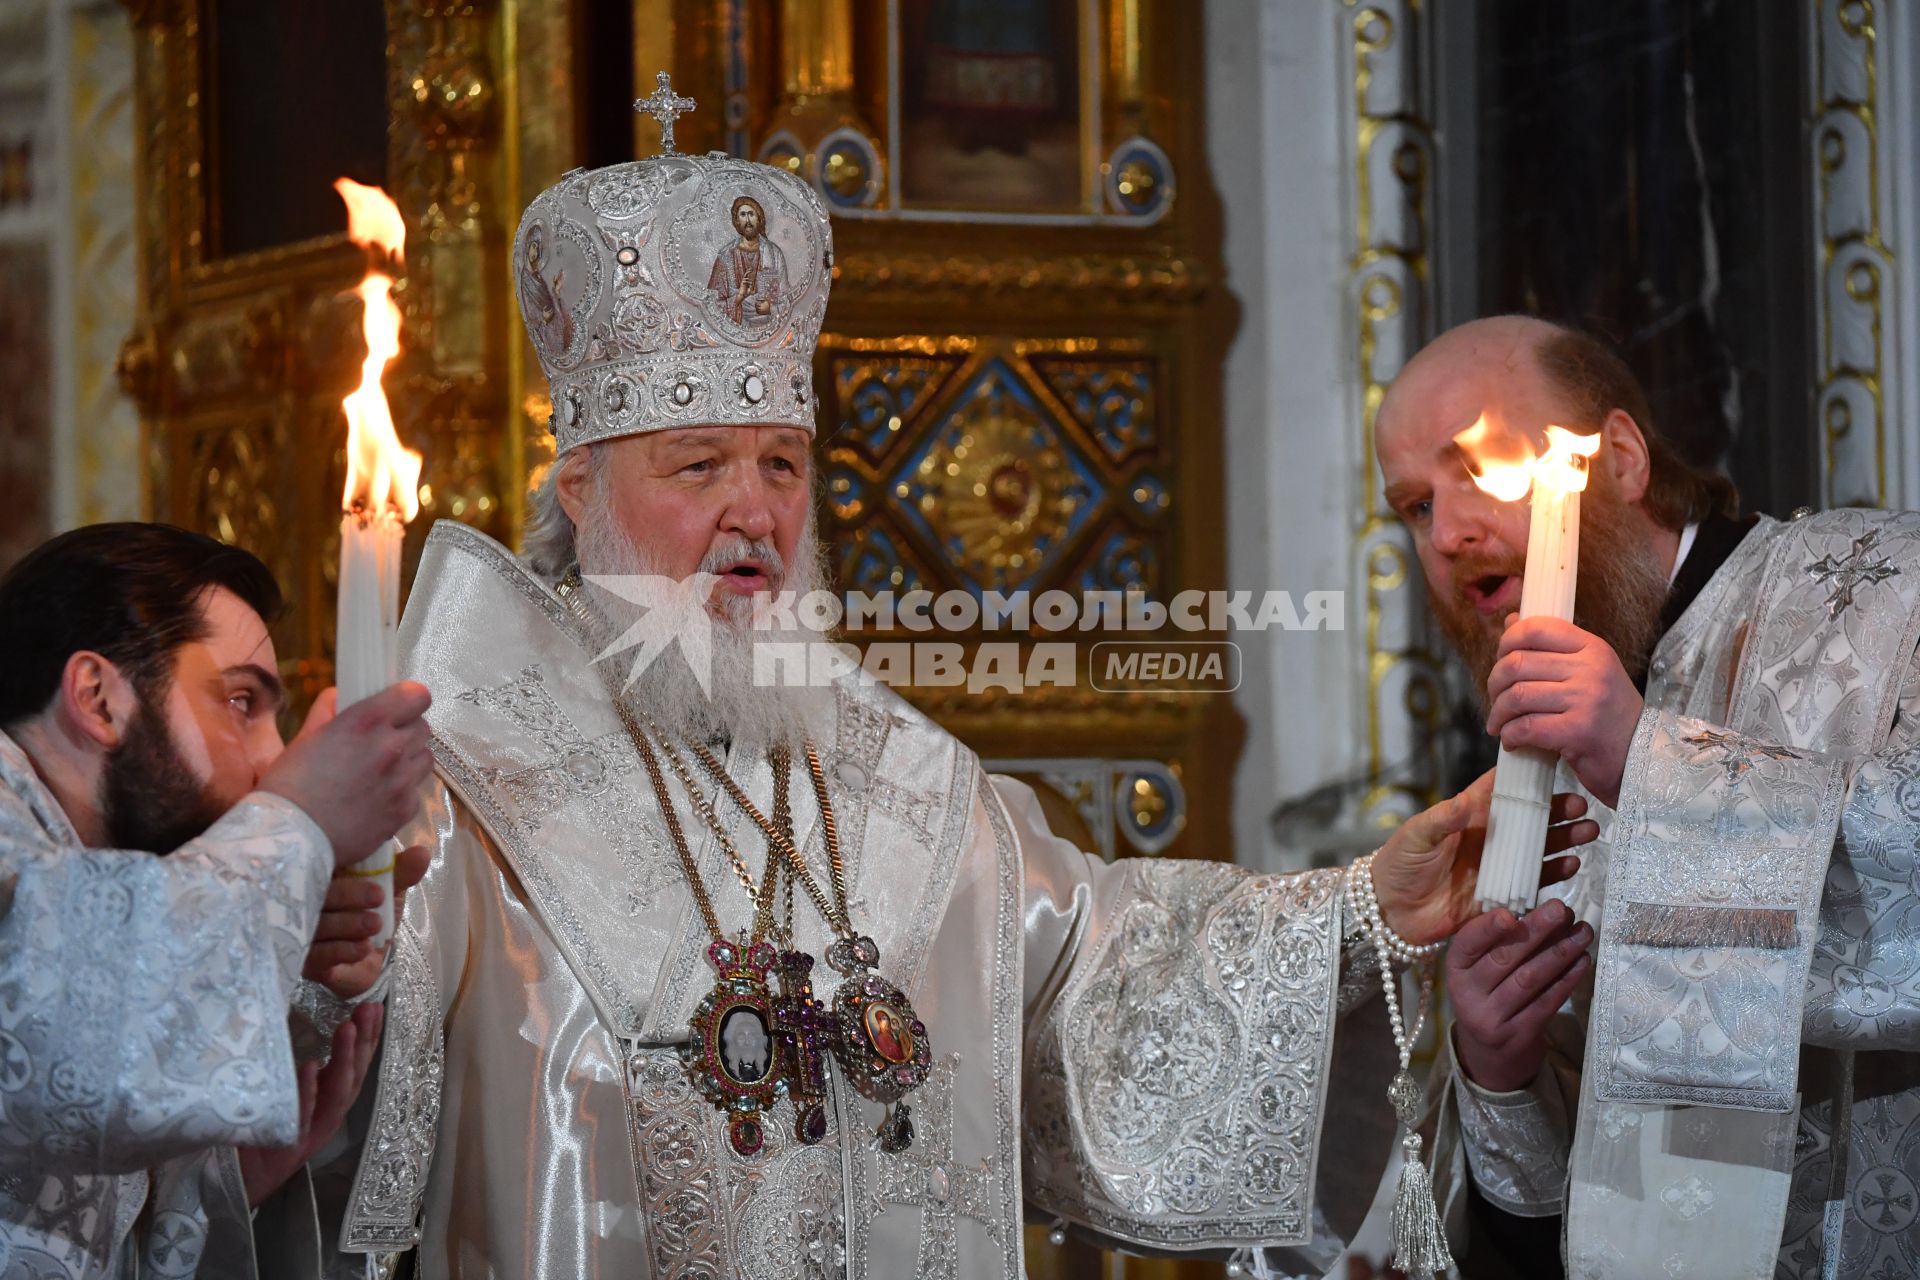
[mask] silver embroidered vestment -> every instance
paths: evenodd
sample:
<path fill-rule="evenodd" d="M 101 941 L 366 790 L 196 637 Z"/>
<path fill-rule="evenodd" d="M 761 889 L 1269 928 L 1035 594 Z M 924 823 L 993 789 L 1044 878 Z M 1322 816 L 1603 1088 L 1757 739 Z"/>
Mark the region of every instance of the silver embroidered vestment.
<path fill-rule="evenodd" d="M 17 743 L 0 733 L 0 1277 L 60 1278 L 253 1276 L 255 1248 L 234 1145 L 288 1145 L 298 1136 L 299 1108 L 287 1012 L 333 867 L 325 835 L 300 809 L 278 796 L 256 792 L 172 856 L 83 848 L 70 822 Z"/>
<path fill-rule="evenodd" d="M 1598 961 L 1591 1007 L 1556 1030 L 1553 1062 L 1529 1091 L 1489 1096 L 1456 1076 L 1442 1129 L 1456 1125 L 1474 1181 L 1493 1204 L 1526 1217 L 1566 1212 L 1569 1275 L 1580 1277 L 1833 1277 L 1872 1280 L 1920 1274 L 1920 895 L 1915 874 L 1920 832 L 1920 514 L 1844 511 L 1754 528 L 1658 646 L 1605 853 L 1589 859 L 1574 897 L 1598 917 Z"/>
<path fill-rule="evenodd" d="M 409 672 L 433 688 L 437 782 L 420 835 L 435 846 L 434 866 L 399 930 L 387 1038 L 341 1240 L 343 1251 L 418 1250 L 424 1277 L 920 1277 L 1019 1278 L 1025 1205 L 1126 1247 L 1179 1251 L 1273 1244 L 1276 1260 L 1302 1269 L 1329 1265 L 1370 1201 L 1390 1137 L 1381 1098 L 1388 1040 L 1364 988 L 1365 973 L 1342 973 L 1343 917 L 1333 872 L 1267 878 L 1215 863 L 1102 862 L 1053 837 L 1026 787 L 986 776 L 961 744 L 879 685 L 849 679 L 816 734 L 846 857 L 852 913 L 929 1027 L 936 1058 L 928 1085 L 909 1097 L 918 1138 L 897 1156 L 872 1141 L 882 1111 L 830 1075 L 829 1137 L 815 1147 L 795 1142 L 787 1103 L 768 1115 L 766 1150 L 741 1158 L 726 1143 L 724 1118 L 693 1091 L 675 1048 L 710 981 L 703 933 L 641 767 L 589 661 L 597 653 L 563 603 L 503 549 L 468 529 L 442 524 L 430 540 L 404 626 Z M 712 835 L 693 826 L 694 853 L 722 920 L 746 921 L 751 909 Z M 807 787 L 793 787 L 793 820 L 802 850 L 824 875 L 820 812 Z M 736 751 L 725 766 L 764 812 L 774 785 L 766 760 Z M 827 940 L 812 911 L 799 912 L 798 944 L 818 956 Z M 742 851 L 763 849 L 732 805 L 716 804 Z M 1319 1160 L 1323 1122 L 1342 1158 Z M 816 971 L 821 999 L 831 1001 L 834 974 Z M 1329 1099 L 1329 1065 L 1344 1085 Z"/>

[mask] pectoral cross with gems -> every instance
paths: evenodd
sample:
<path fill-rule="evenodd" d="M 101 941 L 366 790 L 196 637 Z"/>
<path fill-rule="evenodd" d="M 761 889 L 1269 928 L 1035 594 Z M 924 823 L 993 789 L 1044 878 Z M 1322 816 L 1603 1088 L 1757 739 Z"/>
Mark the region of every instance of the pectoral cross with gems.
<path fill-rule="evenodd" d="M 782 992 L 773 1007 L 775 1028 L 789 1062 L 790 1099 L 796 1111 L 795 1136 L 802 1144 L 813 1145 L 825 1138 L 827 1124 L 824 1106 L 826 1090 L 826 1061 L 834 1018 L 815 997 L 809 980 L 815 958 L 794 949 L 781 954 L 778 966 Z"/>
<path fill-rule="evenodd" d="M 662 70 L 656 76 L 657 88 L 650 96 L 634 101 L 635 111 L 652 116 L 661 128 L 661 154 L 675 154 L 677 150 L 675 139 L 675 122 L 679 116 L 694 111 L 697 105 L 693 99 L 675 94 L 671 88 L 669 74 Z"/>

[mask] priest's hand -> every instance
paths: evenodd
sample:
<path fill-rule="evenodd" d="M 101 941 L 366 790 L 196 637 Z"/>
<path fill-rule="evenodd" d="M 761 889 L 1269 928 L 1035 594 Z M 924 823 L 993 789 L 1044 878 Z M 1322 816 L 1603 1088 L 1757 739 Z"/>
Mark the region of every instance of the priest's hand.
<path fill-rule="evenodd" d="M 372 853 L 418 813 L 421 787 L 432 770 L 425 713 L 432 699 L 423 685 L 402 681 L 335 714 L 335 690 L 322 693 L 300 732 L 258 785 L 295 803 L 325 832 L 334 850 L 336 866 L 348 866 Z"/>
<path fill-rule="evenodd" d="M 1500 1093 L 1527 1088 L 1546 1062 L 1548 1022 L 1591 970 L 1592 928 L 1578 921 L 1564 902 L 1550 899 L 1520 919 L 1504 909 L 1490 910 L 1465 925 L 1454 939 L 1447 956 L 1447 988 L 1455 1009 L 1454 1044 L 1457 1061 L 1469 1079 L 1484 1089 Z"/>
<path fill-rule="evenodd" d="M 1408 942 L 1418 945 L 1450 937 L 1478 912 L 1476 889 L 1479 859 L 1487 825 L 1494 775 L 1490 770 L 1460 794 L 1404 821 L 1373 858 L 1372 873 L 1384 923 Z M 1541 883 L 1546 884 L 1569 878 L 1579 866 L 1577 857 L 1557 856 L 1598 837 L 1598 824 L 1585 818 L 1586 800 L 1570 793 L 1554 796 Z"/>
<path fill-rule="evenodd" d="M 325 1067 L 311 1061 L 299 1065 L 300 1136 L 292 1146 L 281 1148 L 239 1148 L 237 1153 L 250 1206 L 258 1207 L 335 1135 L 361 1089 L 380 1037 L 384 1014 L 382 1005 L 362 1005 L 334 1033 L 331 1057 Z"/>
<path fill-rule="evenodd" d="M 1537 747 L 1560 755 L 1587 790 L 1610 807 L 1616 806 L 1626 759 L 1644 702 L 1613 649 L 1604 640 L 1565 621 L 1546 617 L 1519 619 L 1509 615 L 1487 686 L 1491 710 L 1486 728 L 1508 748 Z"/>
<path fill-rule="evenodd" d="M 385 890 L 375 881 L 341 868 L 332 878 L 303 972 L 307 979 L 324 984 L 343 1000 L 353 1000 L 372 988 L 385 963 L 384 951 L 375 949 L 371 941 L 379 930 L 378 909 Z M 431 858 L 426 846 L 413 846 L 397 855 L 394 873 L 394 920 L 399 921 L 406 891 L 423 879 Z"/>

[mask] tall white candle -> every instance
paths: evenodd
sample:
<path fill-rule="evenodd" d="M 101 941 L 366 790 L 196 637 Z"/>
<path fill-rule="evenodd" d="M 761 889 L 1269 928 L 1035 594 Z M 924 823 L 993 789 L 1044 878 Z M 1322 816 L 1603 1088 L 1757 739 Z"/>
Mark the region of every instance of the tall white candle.
<path fill-rule="evenodd" d="M 1558 427 L 1548 426 L 1548 453 L 1531 463 L 1532 507 L 1519 617 L 1548 616 L 1571 622 L 1576 596 L 1581 495 L 1586 483 L 1586 459 L 1598 449 L 1599 436 L 1577 436 Z M 1510 750 L 1503 745 L 1499 750 L 1488 828 L 1475 891 L 1483 910 L 1501 906 L 1522 914 L 1537 904 L 1540 869 L 1546 842 L 1557 755 L 1534 747 Z"/>
<path fill-rule="evenodd" d="M 363 508 L 345 513 L 341 525 L 341 553 L 337 607 L 335 682 L 340 710 L 393 684 L 397 677 L 398 554 L 404 534 L 404 524 L 392 511 L 369 515 Z M 398 845 L 390 840 L 381 850 L 351 867 L 351 874 L 373 879 L 383 888 L 379 931 L 373 941 L 376 947 L 384 947 L 393 933 L 393 873 Z"/>
<path fill-rule="evenodd" d="M 363 332 L 367 345 L 360 384 L 342 403 L 348 423 L 347 466 L 338 586 L 335 673 L 339 711 L 393 684 L 397 677 L 397 626 L 401 553 L 406 521 L 417 513 L 421 456 L 400 445 L 381 382 L 387 364 L 400 352 L 400 313 L 391 296 L 393 281 L 383 267 L 401 256 L 405 232 L 399 212 L 384 192 L 342 179 L 334 185 L 349 207 L 349 238 L 376 251 L 379 265 L 369 270 L 357 290 L 363 304 Z M 384 948 L 393 930 L 393 872 L 398 844 L 389 840 L 387 846 L 351 868 L 352 874 L 374 879 L 384 891 L 375 945 Z"/>

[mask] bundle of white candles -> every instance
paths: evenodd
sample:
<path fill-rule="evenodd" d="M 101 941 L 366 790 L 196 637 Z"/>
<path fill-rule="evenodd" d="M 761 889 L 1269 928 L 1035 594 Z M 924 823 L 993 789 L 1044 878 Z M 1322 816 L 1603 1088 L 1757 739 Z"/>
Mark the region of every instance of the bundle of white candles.
<path fill-rule="evenodd" d="M 405 229 L 396 207 L 384 192 L 343 179 L 334 184 L 349 208 L 349 238 L 378 252 L 381 264 L 369 270 L 357 290 L 363 305 L 363 331 L 368 347 L 359 387 L 342 402 L 349 429 L 337 605 L 335 679 L 338 711 L 393 684 L 398 674 L 397 634 L 401 557 L 406 522 L 417 514 L 421 456 L 400 445 L 381 382 L 386 366 L 399 353 L 400 312 L 391 299 L 392 279 L 383 269 L 388 258 L 400 259 Z M 353 874 L 374 879 L 384 890 L 375 947 L 385 947 L 393 931 L 393 875 L 397 842 L 355 865 Z"/>
<path fill-rule="evenodd" d="M 1474 483 L 1497 498 L 1512 502 L 1532 492 L 1531 514 L 1519 617 L 1550 616 L 1571 622 L 1576 595 L 1581 494 L 1587 483 L 1587 460 L 1599 449 L 1599 435 L 1580 436 L 1556 426 L 1547 426 L 1548 451 L 1524 462 L 1494 465 L 1481 456 Z M 1510 750 L 1503 745 L 1499 750 L 1488 828 L 1475 891 L 1482 909 L 1504 907 L 1520 915 L 1536 906 L 1558 757 L 1551 752 L 1530 748 Z M 1471 458 L 1483 447 L 1488 430 L 1484 418 L 1455 439 Z"/>

